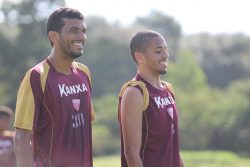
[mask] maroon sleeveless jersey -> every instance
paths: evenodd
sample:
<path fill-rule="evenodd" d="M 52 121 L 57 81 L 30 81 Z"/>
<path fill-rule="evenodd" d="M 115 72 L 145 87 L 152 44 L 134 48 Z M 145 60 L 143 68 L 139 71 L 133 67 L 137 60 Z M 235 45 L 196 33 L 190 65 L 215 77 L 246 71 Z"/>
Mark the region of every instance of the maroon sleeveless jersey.
<path fill-rule="evenodd" d="M 143 113 L 142 130 L 142 142 L 140 152 L 140 156 L 143 163 L 143 167 L 179 167 L 180 158 L 179 149 L 178 123 L 178 115 L 174 98 L 173 94 L 168 86 L 165 84 L 165 90 L 160 90 L 154 87 L 137 74 L 135 80 L 144 82 L 149 94 L 149 104 L 147 108 Z M 120 124 L 121 134 L 121 167 L 128 167 L 124 153 L 124 146 L 122 132 L 122 125 L 120 119 L 121 115 L 120 107 L 122 96 L 119 99 L 119 108 L 118 115 Z M 141 91 L 142 93 L 142 89 L 138 86 L 135 86 Z"/>

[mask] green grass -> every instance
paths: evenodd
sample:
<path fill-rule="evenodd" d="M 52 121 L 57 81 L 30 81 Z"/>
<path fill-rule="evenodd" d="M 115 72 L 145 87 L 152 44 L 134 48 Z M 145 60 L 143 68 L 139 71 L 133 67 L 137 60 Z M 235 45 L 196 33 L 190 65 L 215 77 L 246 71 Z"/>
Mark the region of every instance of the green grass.
<path fill-rule="evenodd" d="M 187 167 L 246 167 L 250 166 L 250 158 L 241 157 L 238 155 L 234 153 L 223 151 L 184 151 L 183 153 L 182 151 L 183 158 Z"/>
<path fill-rule="evenodd" d="M 185 164 L 185 167 L 249 167 L 250 165 L 250 158 L 242 157 L 236 154 L 230 152 L 222 151 L 184 151 L 181 153 Z M 113 156 L 94 157 L 94 167 L 120 167 L 120 157 L 117 155 Z"/>
<path fill-rule="evenodd" d="M 114 156 L 104 156 L 96 158 L 94 158 L 94 167 L 118 167 L 122 166 L 120 164 L 120 156 L 116 155 Z"/>

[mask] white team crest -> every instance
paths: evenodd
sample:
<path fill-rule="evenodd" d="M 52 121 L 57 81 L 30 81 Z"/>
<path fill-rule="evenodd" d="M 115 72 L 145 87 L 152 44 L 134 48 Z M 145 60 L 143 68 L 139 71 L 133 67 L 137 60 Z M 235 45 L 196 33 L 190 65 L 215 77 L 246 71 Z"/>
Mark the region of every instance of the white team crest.
<path fill-rule="evenodd" d="M 73 99 L 72 102 L 73 106 L 76 111 L 79 111 L 80 105 L 80 99 Z"/>
<path fill-rule="evenodd" d="M 172 108 L 168 108 L 167 111 L 170 117 L 173 119 L 173 108 L 171 107 Z"/>

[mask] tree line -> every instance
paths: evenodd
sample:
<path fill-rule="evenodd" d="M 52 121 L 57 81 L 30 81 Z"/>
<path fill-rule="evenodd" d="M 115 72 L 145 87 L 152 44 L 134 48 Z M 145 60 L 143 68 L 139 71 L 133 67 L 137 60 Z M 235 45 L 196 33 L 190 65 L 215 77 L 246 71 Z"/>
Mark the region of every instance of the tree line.
<path fill-rule="evenodd" d="M 129 50 L 129 40 L 134 33 L 141 29 L 152 29 L 160 32 L 166 39 L 170 56 L 170 63 L 168 73 L 162 78 L 173 84 L 175 91 L 175 95 L 180 116 L 180 125 L 181 147 L 188 150 L 207 149 L 220 149 L 236 151 L 249 151 L 250 147 L 248 143 L 250 136 L 250 123 L 248 119 L 250 115 L 250 37 L 243 34 L 225 34 L 211 35 L 206 33 L 187 36 L 182 35 L 181 26 L 174 18 L 157 11 L 153 11 L 147 16 L 136 18 L 132 25 L 125 27 L 118 23 L 108 23 L 105 18 L 98 16 L 87 16 L 87 38 L 84 55 L 77 60 L 85 64 L 90 68 L 93 78 L 93 92 L 94 106 L 97 113 L 97 119 L 93 126 L 93 143 L 95 155 L 111 154 L 119 152 L 120 146 L 120 139 L 117 112 L 118 93 L 123 83 L 134 76 L 136 69 Z M 5 0 L 0 9 L 6 19 L 0 25 L 0 105 L 8 105 L 15 109 L 16 95 L 19 83 L 23 76 L 25 71 L 49 55 L 50 45 L 45 33 L 45 29 L 47 14 L 56 7 L 64 4 L 63 0 L 26 0 L 16 4 Z"/>

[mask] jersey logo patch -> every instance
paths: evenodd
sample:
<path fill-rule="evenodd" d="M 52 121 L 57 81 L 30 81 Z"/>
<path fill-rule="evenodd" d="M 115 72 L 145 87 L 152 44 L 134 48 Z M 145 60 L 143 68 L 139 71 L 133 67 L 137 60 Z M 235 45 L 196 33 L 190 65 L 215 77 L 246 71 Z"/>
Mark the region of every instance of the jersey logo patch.
<path fill-rule="evenodd" d="M 167 111 L 169 115 L 172 119 L 173 121 L 174 117 L 173 112 L 174 112 L 172 107 L 170 108 L 168 108 Z M 171 134 L 174 135 L 175 133 L 175 127 L 173 122 L 172 121 L 171 130 Z"/>
<path fill-rule="evenodd" d="M 163 97 L 157 96 L 158 97 L 154 97 L 155 103 L 157 104 L 158 110 L 160 108 L 164 108 L 169 105 L 172 104 L 174 104 L 175 103 L 173 97 L 171 96 L 167 97 Z"/>
<path fill-rule="evenodd" d="M 58 85 L 60 92 L 61 97 L 70 95 L 75 94 L 77 94 L 83 92 L 88 91 L 88 90 L 85 84 L 83 83 L 81 84 L 79 84 L 68 86 L 64 84 L 60 84 Z"/>
<path fill-rule="evenodd" d="M 73 99 L 72 102 L 73 106 L 76 111 L 79 111 L 80 105 L 80 99 Z"/>
<path fill-rule="evenodd" d="M 173 119 L 173 108 L 171 107 L 172 108 L 168 108 L 167 111 L 170 117 Z"/>

